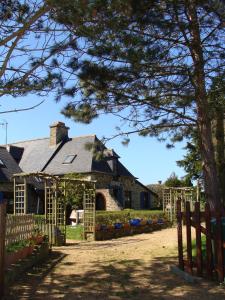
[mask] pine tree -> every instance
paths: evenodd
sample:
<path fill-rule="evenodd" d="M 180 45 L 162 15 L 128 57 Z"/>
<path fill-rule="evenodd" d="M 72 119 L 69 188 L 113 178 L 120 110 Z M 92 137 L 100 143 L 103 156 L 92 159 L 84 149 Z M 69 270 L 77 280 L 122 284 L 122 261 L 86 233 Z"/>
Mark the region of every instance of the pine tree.
<path fill-rule="evenodd" d="M 76 42 L 76 36 L 71 37 L 71 33 L 67 30 L 64 25 L 57 24 L 52 17 L 54 9 L 48 1 L 30 0 L 25 1 L 21 0 L 5 0 L 0 2 L 0 97 L 4 99 L 9 95 L 14 97 L 26 95 L 30 93 L 46 96 L 49 92 L 55 92 L 63 88 L 63 85 L 70 75 L 66 70 L 66 66 L 70 61 L 70 53 L 72 49 L 75 56 Z"/>
<path fill-rule="evenodd" d="M 73 85 L 68 85 L 63 94 L 70 95 L 72 99 L 65 109 L 64 114 L 78 121 L 89 122 L 103 112 L 119 116 L 129 124 L 132 128 L 131 132 L 136 132 L 144 136 L 156 136 L 160 139 L 172 138 L 172 142 L 179 140 L 184 136 L 189 136 L 194 127 L 197 131 L 204 175 L 206 196 L 213 211 L 222 209 L 220 190 L 213 147 L 210 108 L 208 93 L 213 77 L 224 69 L 225 59 L 224 33 L 223 18 L 224 10 L 212 1 L 188 0 L 163 0 L 157 1 L 153 0 L 129 1 L 116 0 L 112 1 L 107 0 L 77 1 L 68 1 L 51 0 L 52 5 L 56 5 L 61 8 L 55 15 L 55 20 L 69 28 L 73 33 L 81 38 L 84 56 L 78 62 L 75 69 L 71 65 L 71 72 L 78 70 L 80 97 L 76 97 L 77 82 Z"/>

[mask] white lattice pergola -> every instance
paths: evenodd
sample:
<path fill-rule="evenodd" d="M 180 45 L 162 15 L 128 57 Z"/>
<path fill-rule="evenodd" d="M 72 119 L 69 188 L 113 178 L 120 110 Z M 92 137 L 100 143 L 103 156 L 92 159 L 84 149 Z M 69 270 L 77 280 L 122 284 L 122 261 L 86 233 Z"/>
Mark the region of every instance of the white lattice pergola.
<path fill-rule="evenodd" d="M 27 184 L 35 184 L 40 186 L 44 189 L 45 197 L 45 220 L 48 225 L 54 227 L 52 238 L 52 244 L 65 244 L 66 234 L 66 218 L 65 214 L 66 208 L 66 195 L 67 191 L 77 185 L 82 185 L 84 189 L 83 199 L 84 213 L 84 238 L 95 237 L 95 182 L 83 179 L 76 179 L 57 176 L 44 173 L 20 173 L 14 175 L 14 214 L 19 214 L 21 215 L 29 213 L 28 208 L 28 200 Z"/>
<path fill-rule="evenodd" d="M 177 200 L 181 200 L 182 210 L 184 210 L 185 205 L 186 201 L 189 201 L 190 203 L 191 210 L 193 210 L 195 201 L 198 201 L 198 192 L 192 187 L 177 187 L 175 188 L 173 187 L 163 188 L 163 210 L 168 216 L 171 221 L 173 221 L 176 217 L 176 206 Z"/>

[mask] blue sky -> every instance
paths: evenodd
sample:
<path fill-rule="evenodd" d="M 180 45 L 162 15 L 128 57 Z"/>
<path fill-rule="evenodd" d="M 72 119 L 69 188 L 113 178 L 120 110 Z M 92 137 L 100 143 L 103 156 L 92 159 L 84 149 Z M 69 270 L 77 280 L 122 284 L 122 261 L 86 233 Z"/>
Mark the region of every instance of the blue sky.
<path fill-rule="evenodd" d="M 59 103 L 55 103 L 52 97 L 46 97 L 44 103 L 32 111 L 4 114 L 0 114 L 0 123 L 6 120 L 8 123 L 8 143 L 18 141 L 45 137 L 49 137 L 49 125 L 56 121 L 63 121 L 70 127 L 69 136 L 72 137 L 82 135 L 95 134 L 100 138 L 103 136 L 109 136 L 115 133 L 115 127 L 119 125 L 118 119 L 109 115 L 101 117 L 95 120 L 89 125 L 84 125 L 65 118 L 60 112 L 66 100 L 63 100 Z M 114 149 L 120 156 L 121 161 L 143 184 L 156 183 L 160 180 L 165 181 L 173 171 L 179 176 L 184 176 L 184 170 L 176 166 L 176 160 L 182 159 L 185 152 L 182 148 L 185 147 L 183 143 L 177 144 L 175 148 L 167 150 L 164 143 L 160 143 L 154 138 L 145 137 L 140 137 L 136 135 L 132 135 L 130 144 L 126 147 L 121 144 L 121 138 L 114 139 L 107 143 L 107 146 Z M 33 94 L 22 98 L 1 97 L 0 111 L 18 108 L 28 107 L 37 103 L 42 100 Z M 0 143 L 5 144 L 5 131 L 4 127 L 0 126 Z"/>

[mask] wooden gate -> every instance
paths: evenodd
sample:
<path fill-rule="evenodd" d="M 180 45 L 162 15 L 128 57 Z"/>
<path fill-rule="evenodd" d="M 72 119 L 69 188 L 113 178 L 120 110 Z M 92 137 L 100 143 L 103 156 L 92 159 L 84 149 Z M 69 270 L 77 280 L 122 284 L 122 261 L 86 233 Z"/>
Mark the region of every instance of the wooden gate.
<path fill-rule="evenodd" d="M 210 209 L 208 204 L 205 205 L 204 211 L 200 211 L 200 203 L 196 201 L 194 211 L 191 213 L 190 206 L 190 202 L 186 202 L 186 207 L 184 212 L 181 211 L 181 203 L 180 199 L 177 203 L 177 212 L 178 246 L 179 265 L 180 269 L 184 270 L 191 274 L 194 274 L 205 277 L 209 279 L 215 278 L 220 282 L 224 282 L 225 270 L 225 263 L 224 259 L 225 249 L 225 243 L 223 237 L 225 234 L 225 219 L 221 216 L 220 212 L 214 216 L 210 213 Z M 186 226 L 186 243 L 183 244 L 183 222 Z M 194 237 L 191 228 L 192 226 L 194 229 Z"/>

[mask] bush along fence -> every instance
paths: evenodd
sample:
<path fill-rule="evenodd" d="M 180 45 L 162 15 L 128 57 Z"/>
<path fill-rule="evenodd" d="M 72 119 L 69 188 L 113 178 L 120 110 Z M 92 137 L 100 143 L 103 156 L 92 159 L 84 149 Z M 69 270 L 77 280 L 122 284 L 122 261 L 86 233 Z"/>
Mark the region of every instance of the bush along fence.
<path fill-rule="evenodd" d="M 147 233 L 167 227 L 171 225 L 171 224 L 166 218 L 164 214 L 160 212 L 159 214 L 155 213 L 154 215 L 145 213 L 146 214 L 135 212 L 135 216 L 142 216 L 142 218 L 131 218 L 130 213 L 120 213 L 114 212 L 116 213 L 109 213 L 108 216 L 104 214 L 100 216 L 97 215 L 96 220 L 97 226 L 96 224 L 95 240 L 105 240 L 127 236 L 135 234 Z"/>
<path fill-rule="evenodd" d="M 210 279 L 214 279 L 224 283 L 225 267 L 225 218 L 218 213 L 217 215 L 212 215 L 208 204 L 205 205 L 204 211 L 200 211 L 200 203 L 196 201 L 193 213 L 190 210 L 190 203 L 186 201 L 186 207 L 185 212 L 181 212 L 181 202 L 177 200 L 177 219 L 178 241 L 178 246 L 179 268 L 191 274 Z M 182 227 L 184 223 L 186 226 L 186 244 L 183 243 L 183 236 Z M 192 237 L 191 227 L 195 228 L 195 236 Z"/>

